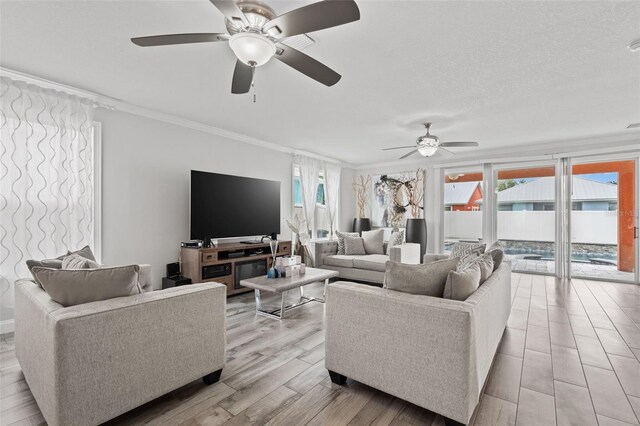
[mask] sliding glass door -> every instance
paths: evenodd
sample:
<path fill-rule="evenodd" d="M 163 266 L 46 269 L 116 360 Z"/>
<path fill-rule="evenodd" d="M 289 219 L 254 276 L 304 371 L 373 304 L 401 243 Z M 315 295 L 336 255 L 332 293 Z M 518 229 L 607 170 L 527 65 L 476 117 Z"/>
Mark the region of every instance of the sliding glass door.
<path fill-rule="evenodd" d="M 556 236 L 556 212 L 557 208 L 556 173 L 556 165 L 542 165 L 533 167 L 505 168 L 501 167 L 495 172 L 496 194 L 495 200 L 496 222 L 495 227 L 498 241 L 502 242 L 505 247 L 506 258 L 511 262 L 512 271 L 555 275 L 556 255 L 558 251 Z"/>
<path fill-rule="evenodd" d="M 610 280 L 626 282 L 637 282 L 637 202 L 638 192 L 636 170 L 636 159 L 624 159 L 615 161 L 573 160 L 571 166 L 570 194 L 571 198 L 570 231 L 570 272 L 572 277 L 577 277 Z"/>
<path fill-rule="evenodd" d="M 484 240 L 483 229 L 483 210 L 482 206 L 483 190 L 483 173 L 481 169 L 464 169 L 466 170 L 445 171 L 444 182 L 444 252 L 448 254 L 454 242 L 480 242 Z"/>

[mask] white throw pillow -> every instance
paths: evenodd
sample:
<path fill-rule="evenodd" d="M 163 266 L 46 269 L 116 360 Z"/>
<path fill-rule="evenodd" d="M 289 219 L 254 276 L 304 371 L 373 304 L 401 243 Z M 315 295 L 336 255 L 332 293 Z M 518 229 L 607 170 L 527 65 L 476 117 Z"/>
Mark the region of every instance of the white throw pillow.
<path fill-rule="evenodd" d="M 92 260 L 85 258 L 80 255 L 76 254 L 72 254 L 65 257 L 62 261 L 62 269 L 96 269 L 101 267 L 98 263 Z"/>
<path fill-rule="evenodd" d="M 362 232 L 362 237 L 366 254 L 384 254 L 384 229 L 375 229 L 377 230 L 365 231 Z"/>

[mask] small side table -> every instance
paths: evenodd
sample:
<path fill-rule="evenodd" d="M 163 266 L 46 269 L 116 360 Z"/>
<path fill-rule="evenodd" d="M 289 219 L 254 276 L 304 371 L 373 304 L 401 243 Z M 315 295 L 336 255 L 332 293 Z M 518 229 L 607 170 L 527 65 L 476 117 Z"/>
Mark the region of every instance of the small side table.
<path fill-rule="evenodd" d="M 162 288 L 165 289 L 183 285 L 191 284 L 192 282 L 191 278 L 188 278 L 180 276 L 176 276 L 174 277 L 163 277 L 162 280 Z"/>

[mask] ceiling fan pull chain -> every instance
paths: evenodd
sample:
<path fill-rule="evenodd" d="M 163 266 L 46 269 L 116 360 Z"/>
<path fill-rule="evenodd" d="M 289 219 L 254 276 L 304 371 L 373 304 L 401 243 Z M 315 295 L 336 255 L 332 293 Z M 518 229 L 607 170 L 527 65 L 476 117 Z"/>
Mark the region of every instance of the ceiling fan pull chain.
<path fill-rule="evenodd" d="M 252 73 L 251 86 L 253 90 L 253 103 L 256 103 L 256 98 L 255 79 L 254 81 L 255 73 L 255 63 L 251 63 L 251 69 Z"/>

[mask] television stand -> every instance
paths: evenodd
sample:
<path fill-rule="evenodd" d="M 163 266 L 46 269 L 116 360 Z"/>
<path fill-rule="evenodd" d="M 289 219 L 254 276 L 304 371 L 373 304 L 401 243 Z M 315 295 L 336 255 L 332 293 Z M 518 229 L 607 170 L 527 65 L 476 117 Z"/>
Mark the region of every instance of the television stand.
<path fill-rule="evenodd" d="M 210 282 L 217 282 L 227 285 L 227 295 L 231 295 L 251 291 L 251 289 L 239 286 L 239 281 L 244 278 L 242 271 L 243 264 L 252 263 L 262 260 L 267 269 L 264 273 L 271 267 L 272 257 L 269 242 L 253 242 L 249 244 L 243 243 L 221 243 L 211 248 L 191 248 L 185 247 L 181 248 L 182 275 L 186 278 L 190 278 L 193 283 Z M 291 241 L 279 241 L 276 256 L 290 256 L 292 247 Z"/>

